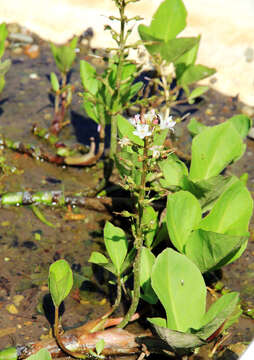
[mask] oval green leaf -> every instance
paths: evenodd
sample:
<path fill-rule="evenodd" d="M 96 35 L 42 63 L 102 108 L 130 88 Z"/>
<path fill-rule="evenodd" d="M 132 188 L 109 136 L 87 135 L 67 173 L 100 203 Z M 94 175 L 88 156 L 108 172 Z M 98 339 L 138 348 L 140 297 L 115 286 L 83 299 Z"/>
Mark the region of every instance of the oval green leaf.
<path fill-rule="evenodd" d="M 190 170 L 190 180 L 196 181 L 209 178 L 220 174 L 220 173 L 228 164 L 242 156 L 245 149 L 245 147 L 239 134 L 233 125 L 229 121 L 221 124 L 205 129 L 193 139 L 192 146 L 192 158 Z"/>
<path fill-rule="evenodd" d="M 201 220 L 201 208 L 199 203 L 197 199 L 190 192 L 186 191 L 180 191 L 168 196 L 166 218 L 168 231 L 171 241 L 174 245 L 180 252 L 184 252 L 184 248 L 187 241 L 192 230 L 196 228 L 199 224 Z"/>
<path fill-rule="evenodd" d="M 193 263 L 185 256 L 171 249 L 166 249 L 158 256 L 153 267 L 151 276 L 152 282 L 152 286 L 155 292 L 165 309 L 167 317 L 167 327 L 173 330 L 185 332 L 190 328 L 195 327 L 199 327 L 201 320 L 205 314 L 206 298 L 206 287 L 201 273 L 194 263 Z"/>
<path fill-rule="evenodd" d="M 121 267 L 124 262 L 127 253 L 128 247 L 128 242 L 126 236 L 124 232 L 121 228 L 115 226 L 109 222 L 107 222 L 104 228 L 104 240 L 107 251 L 116 269 L 118 275 L 122 274 L 121 273 Z"/>
<path fill-rule="evenodd" d="M 73 283 L 73 278 L 72 271 L 69 265 L 65 260 L 61 259 L 52 264 L 49 269 L 49 274 L 48 283 L 50 292 L 53 302 L 56 307 L 59 307 L 61 303 L 68 295 L 71 290 Z"/>

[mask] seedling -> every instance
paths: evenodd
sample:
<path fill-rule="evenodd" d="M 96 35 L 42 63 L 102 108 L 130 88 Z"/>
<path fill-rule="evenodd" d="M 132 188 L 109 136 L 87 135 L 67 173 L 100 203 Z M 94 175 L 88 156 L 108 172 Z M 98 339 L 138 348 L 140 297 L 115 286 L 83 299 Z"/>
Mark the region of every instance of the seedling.
<path fill-rule="evenodd" d="M 50 76 L 52 91 L 55 97 L 54 110 L 54 118 L 50 130 L 56 136 L 64 126 L 70 122 L 65 119 L 69 107 L 70 107 L 72 100 L 72 96 L 74 89 L 72 85 L 67 83 L 67 76 L 71 69 L 76 57 L 76 49 L 78 38 L 74 37 L 69 44 L 61 46 L 57 46 L 51 43 L 51 50 L 55 60 L 57 68 L 60 72 L 61 76 L 61 81 L 59 81 L 56 74 L 52 72 Z"/>
<path fill-rule="evenodd" d="M 59 307 L 62 302 L 68 295 L 71 290 L 73 283 L 73 277 L 71 269 L 68 263 L 64 260 L 58 260 L 50 266 L 48 283 L 51 296 L 54 304 L 55 310 L 54 335 L 58 344 L 63 351 L 72 356 L 76 358 L 84 359 L 87 357 L 82 354 L 76 353 L 68 349 L 63 343 L 61 339 L 61 335 L 59 333 Z"/>

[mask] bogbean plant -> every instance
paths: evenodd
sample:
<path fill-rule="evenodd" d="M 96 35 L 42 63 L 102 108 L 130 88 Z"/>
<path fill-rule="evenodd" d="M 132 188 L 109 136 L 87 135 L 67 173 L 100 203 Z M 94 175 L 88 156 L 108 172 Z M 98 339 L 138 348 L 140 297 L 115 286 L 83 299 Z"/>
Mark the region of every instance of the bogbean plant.
<path fill-rule="evenodd" d="M 60 82 L 57 76 L 54 72 L 51 72 L 50 77 L 51 85 L 54 96 L 54 118 L 51 127 L 51 132 L 54 134 L 58 134 L 63 126 L 66 124 L 65 119 L 67 111 L 72 102 L 73 86 L 67 83 L 67 76 L 71 69 L 76 57 L 76 50 L 78 38 L 74 37 L 68 45 L 57 46 L 51 43 L 51 50 L 57 67 L 60 73 Z"/>
<path fill-rule="evenodd" d="M 135 212 L 122 211 L 122 215 L 131 221 L 131 240 L 122 229 L 107 222 L 104 229 L 104 240 L 109 259 L 97 252 L 92 253 L 90 262 L 100 265 L 115 275 L 117 287 L 117 297 L 113 309 L 120 304 L 122 291 L 129 293 L 125 281 L 133 274 L 133 288 L 130 293 L 130 308 L 119 326 L 123 327 L 128 323 L 135 312 L 141 298 L 151 304 L 155 304 L 159 299 L 165 309 L 166 318 L 154 318 L 150 319 L 159 334 L 175 351 L 190 350 L 207 343 L 228 327 L 241 313 L 235 314 L 239 297 L 235 292 L 224 295 L 206 311 L 206 287 L 202 274 L 206 272 L 216 270 L 240 257 L 247 245 L 249 221 L 252 213 L 253 203 L 245 183 L 245 176 L 239 180 L 236 176 L 226 176 L 220 175 L 226 166 L 240 158 L 245 150 L 243 139 L 247 134 L 251 124 L 249 118 L 242 115 L 236 116 L 219 125 L 212 127 L 203 126 L 193 119 L 188 127 L 194 136 L 192 147 L 192 160 L 189 168 L 174 154 L 174 150 L 164 148 L 164 142 L 169 130 L 173 131 L 176 122 L 169 115 L 171 106 L 179 102 L 179 91 L 183 88 L 190 104 L 208 88 L 201 86 L 190 92 L 189 85 L 214 73 L 214 69 L 195 64 L 200 38 L 182 38 L 177 36 L 186 26 L 186 10 L 181 0 L 165 0 L 158 8 L 149 26 L 139 25 L 139 34 L 150 55 L 158 75 L 157 79 L 151 81 L 159 94 L 158 99 L 147 99 L 147 103 L 141 103 L 141 112 L 128 120 L 119 114 L 126 108 L 117 102 L 121 98 L 121 82 L 130 84 L 131 77 L 126 79 L 121 76 L 124 66 L 120 61 L 121 57 L 111 59 L 119 76 L 113 76 L 120 81 L 112 83 L 112 70 L 106 70 L 100 83 L 96 72 L 90 65 L 83 63 L 84 106 L 88 114 L 99 123 L 100 119 L 100 108 L 110 116 L 112 129 L 117 124 L 121 151 L 117 153 L 112 137 L 116 138 L 116 130 L 111 131 L 111 153 L 122 180 L 122 187 L 129 191 L 135 203 Z M 165 237 L 166 232 L 174 249 L 167 248 L 156 258 L 152 251 Z M 154 202 L 167 195 L 166 216 L 161 216 L 153 207 Z M 170 90 L 173 74 L 166 71 L 171 63 L 175 68 L 176 87 Z M 121 41 L 122 36 L 110 29 L 123 53 L 126 43 Z M 123 10 L 128 1 L 116 1 L 118 8 Z M 159 109 L 148 110 L 155 105 L 161 104 Z M 124 88 L 130 96 L 130 88 Z M 127 96 L 128 102 L 132 98 Z"/>

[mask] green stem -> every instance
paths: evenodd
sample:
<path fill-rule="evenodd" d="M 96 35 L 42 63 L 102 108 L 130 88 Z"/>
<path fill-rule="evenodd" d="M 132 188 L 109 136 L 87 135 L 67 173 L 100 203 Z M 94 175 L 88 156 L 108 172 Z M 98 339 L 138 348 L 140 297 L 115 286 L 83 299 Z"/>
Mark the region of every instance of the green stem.
<path fill-rule="evenodd" d="M 83 354 L 70 351 L 68 348 L 66 348 L 61 339 L 59 332 L 59 307 L 57 306 L 55 306 L 55 314 L 54 331 L 54 335 L 58 345 L 65 353 L 75 358 L 80 359 L 87 359 L 87 356 Z"/>
<path fill-rule="evenodd" d="M 120 27 L 119 48 L 118 53 L 119 57 L 118 62 L 116 74 L 116 88 L 115 92 L 116 96 L 116 103 L 118 103 L 120 98 L 120 92 L 122 73 L 124 59 L 125 43 L 125 27 L 126 19 L 124 13 L 126 5 L 125 0 L 122 0 L 120 4 L 119 3 L 120 23 Z M 116 153 L 117 149 L 117 116 L 113 115 L 111 119 L 111 137 L 110 148 L 110 152 L 109 156 L 113 164 L 114 162 L 114 157 Z"/>
<path fill-rule="evenodd" d="M 144 209 L 144 203 L 146 191 L 145 188 L 146 183 L 147 165 L 148 143 L 147 138 L 145 138 L 144 141 L 143 164 L 141 182 L 138 198 L 138 218 L 136 228 L 135 241 L 135 245 L 137 252 L 133 266 L 133 273 L 134 277 L 133 292 L 132 302 L 130 307 L 122 322 L 117 326 L 122 328 L 126 326 L 136 311 L 139 302 L 140 294 L 140 280 L 141 258 L 141 254 L 143 242 L 142 220 Z"/>

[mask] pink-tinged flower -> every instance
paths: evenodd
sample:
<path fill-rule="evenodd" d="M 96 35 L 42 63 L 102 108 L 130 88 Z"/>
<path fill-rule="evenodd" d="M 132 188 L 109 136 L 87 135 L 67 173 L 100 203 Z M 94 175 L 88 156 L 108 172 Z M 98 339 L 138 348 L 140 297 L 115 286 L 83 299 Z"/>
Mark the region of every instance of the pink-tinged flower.
<path fill-rule="evenodd" d="M 174 132 L 174 127 L 176 123 L 175 120 L 174 122 L 172 116 L 170 116 L 166 119 L 162 119 L 164 118 L 160 117 L 160 128 L 161 130 L 168 129 L 169 129 Z"/>
<path fill-rule="evenodd" d="M 140 115 L 138 114 L 135 115 L 135 116 L 128 119 L 128 120 L 132 125 L 136 127 L 137 125 L 141 123 Z"/>
<path fill-rule="evenodd" d="M 126 137 L 124 137 L 118 141 L 121 148 L 125 146 L 131 145 L 131 141 Z"/>
<path fill-rule="evenodd" d="M 145 137 L 152 135 L 152 131 L 149 130 L 149 125 L 147 124 L 139 124 L 136 126 L 136 130 L 132 133 L 135 135 L 141 138 L 142 140 Z"/>

